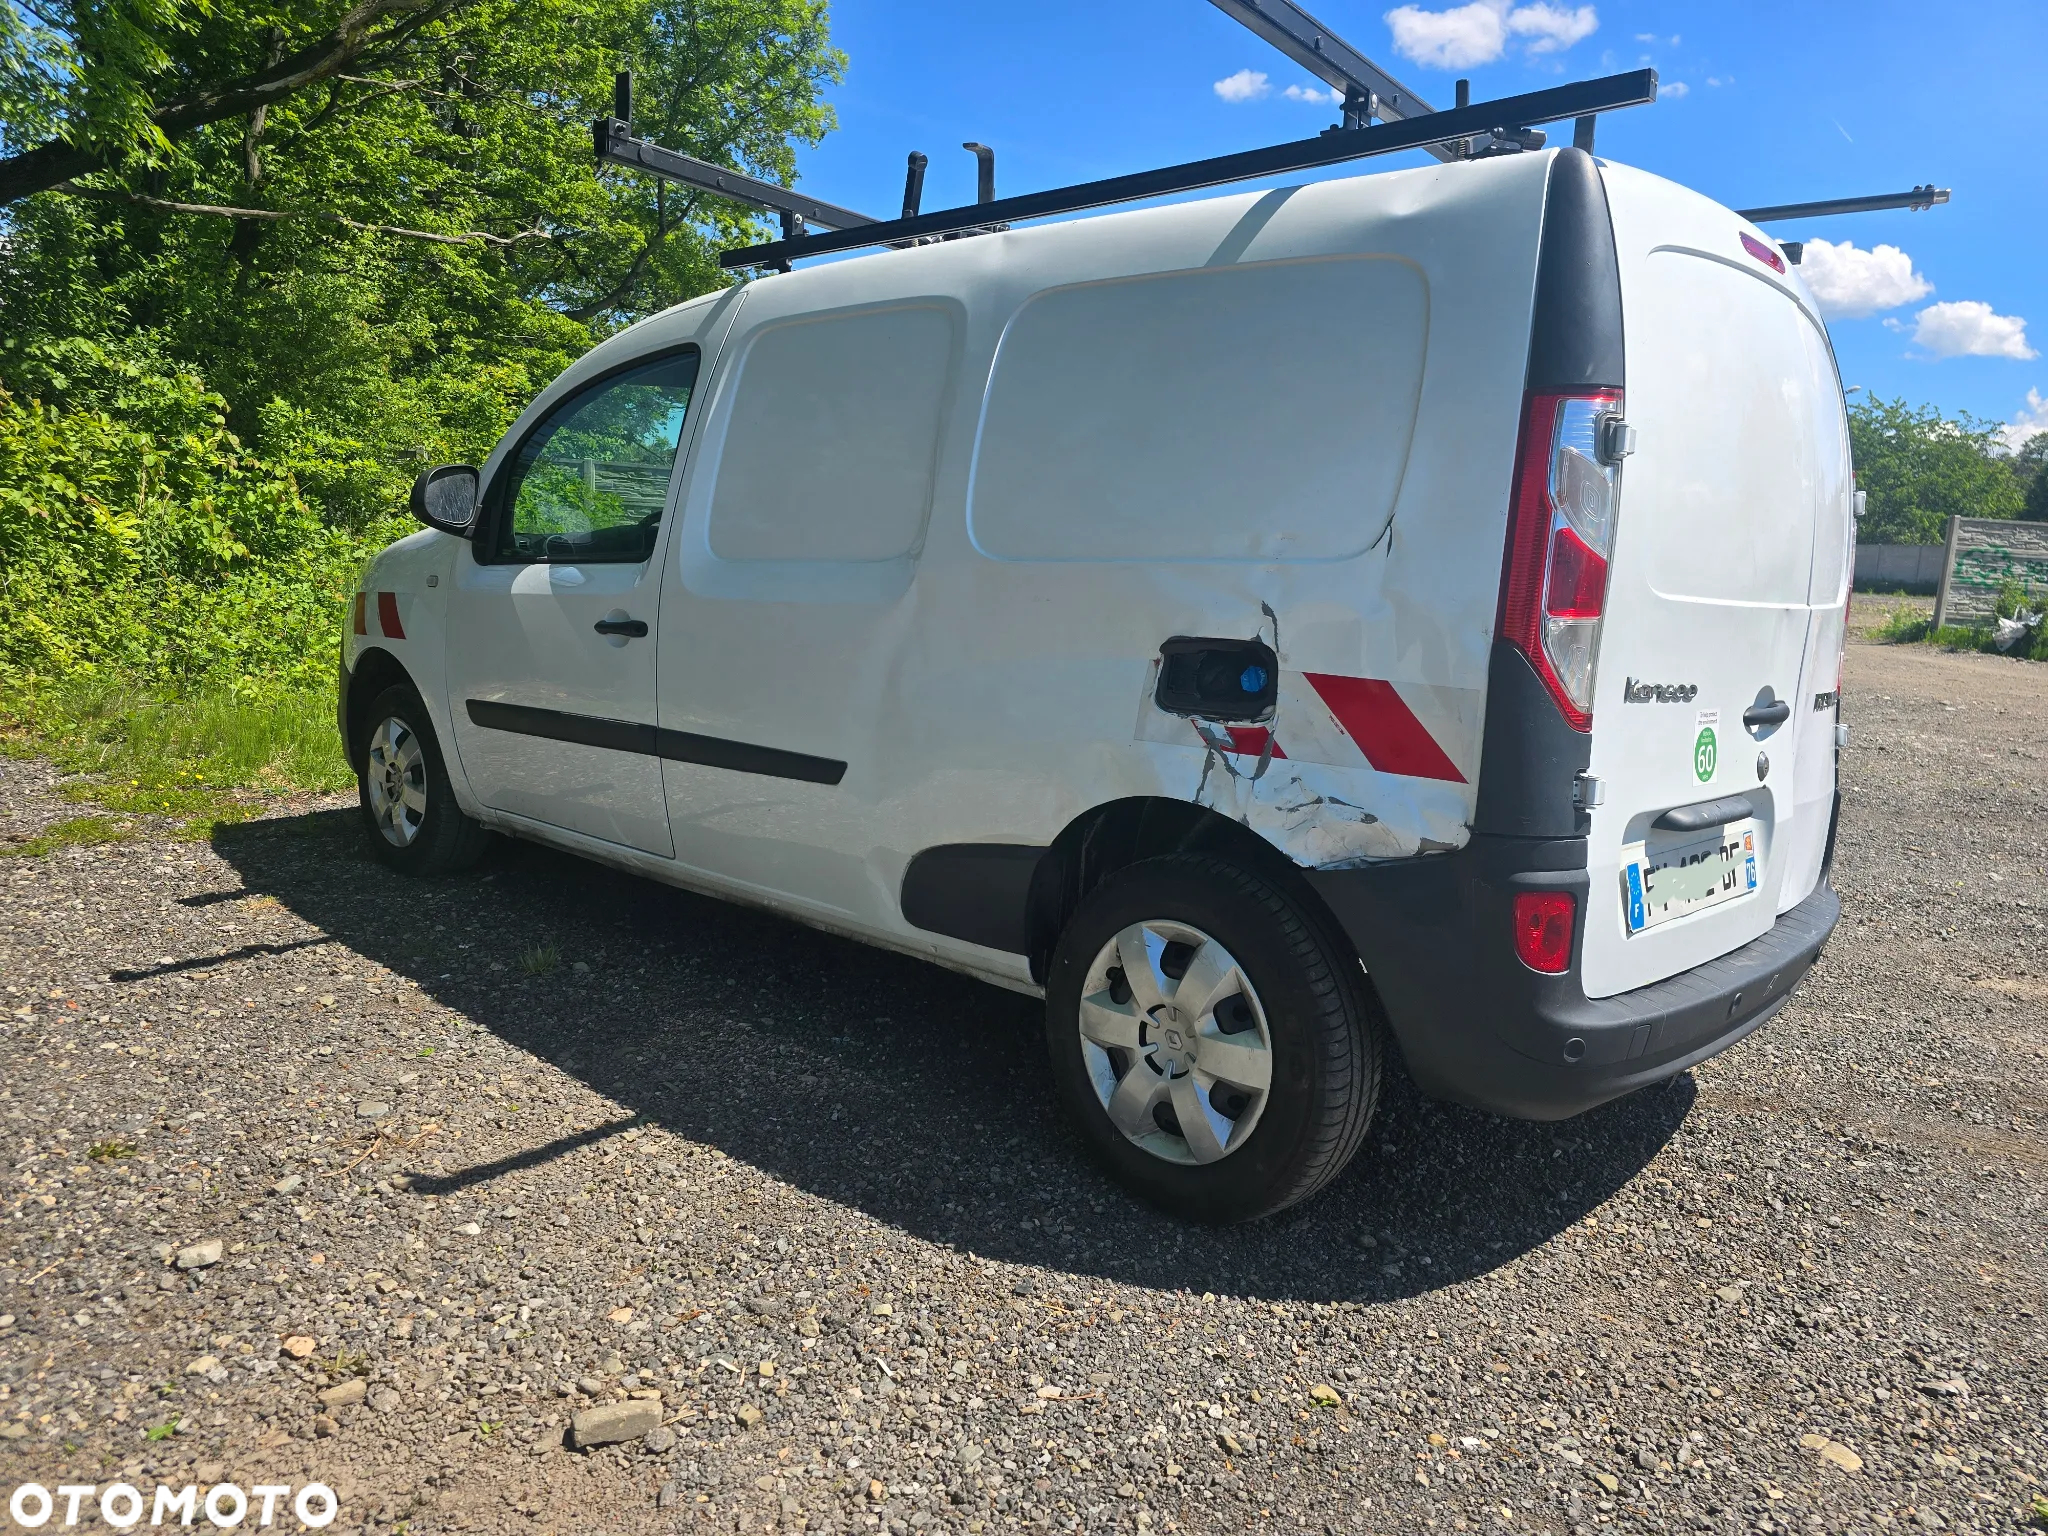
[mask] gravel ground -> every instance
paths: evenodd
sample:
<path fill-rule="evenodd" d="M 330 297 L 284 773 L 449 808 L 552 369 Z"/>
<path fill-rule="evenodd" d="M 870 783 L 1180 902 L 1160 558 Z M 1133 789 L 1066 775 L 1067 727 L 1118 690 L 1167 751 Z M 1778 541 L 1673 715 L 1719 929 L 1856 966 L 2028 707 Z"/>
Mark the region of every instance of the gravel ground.
<path fill-rule="evenodd" d="M 74 817 L 90 809 L 62 799 L 57 792 L 62 777 L 47 760 L 0 757 L 0 849 L 24 843 L 51 824 Z"/>
<path fill-rule="evenodd" d="M 0 863 L 0 1125 L 8 1164 L 0 1229 L 0 1483 L 329 1483 L 341 1494 L 340 1531 L 861 1531 L 2016 1530 L 2048 1475 L 2043 1096 L 2047 1056 L 2048 672 L 2025 663 L 1857 643 L 1850 654 L 1843 928 L 1798 998 L 1766 1031 L 1676 1082 L 1555 1127 L 1504 1122 L 1393 1090 L 1366 1151 L 1322 1198 L 1266 1224 L 1221 1232 L 1184 1227 L 1134 1204 L 1084 1163 L 1053 1110 L 1032 1003 L 956 976 L 523 846 L 457 881 L 411 886 L 369 863 L 338 801 L 220 830 L 211 846 L 143 840 Z M 602 1403 L 638 1403 L 652 1434 L 589 1452 L 564 1447 L 570 1416 Z M 46 773 L 0 774 L 0 812 L 19 828 L 50 818 Z M 219 1261 L 179 1269 L 179 1252 L 213 1242 Z"/>

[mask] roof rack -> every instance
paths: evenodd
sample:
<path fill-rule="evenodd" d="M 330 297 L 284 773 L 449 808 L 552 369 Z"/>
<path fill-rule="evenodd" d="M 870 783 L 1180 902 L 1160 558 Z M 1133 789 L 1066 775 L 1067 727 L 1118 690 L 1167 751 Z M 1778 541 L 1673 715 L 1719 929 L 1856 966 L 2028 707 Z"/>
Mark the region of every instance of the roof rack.
<path fill-rule="evenodd" d="M 1658 88 L 1655 69 L 1641 70 L 1244 152 L 878 223 L 846 227 L 726 252 L 720 258 L 721 267 L 786 266 L 792 260 L 874 245 L 902 243 L 1010 222 L 1059 214 L 1335 164 L 1354 159 L 1493 134 L 1498 129 L 1508 138 L 1533 125 L 1651 102 Z"/>
<path fill-rule="evenodd" d="M 1375 118 L 1393 123 L 1435 111 L 1421 96 L 1385 72 L 1313 16 L 1287 0 L 1211 0 L 1217 7 L 1343 96 L 1343 119 L 1333 131 L 1369 127 Z M 1465 157 L 1445 142 L 1419 146 L 1443 162 Z"/>
<path fill-rule="evenodd" d="M 769 267 L 787 272 L 794 260 L 877 245 L 900 247 L 1006 229 L 1015 222 L 1328 166 L 1370 156 L 1419 149 L 1444 162 L 1541 148 L 1547 137 L 1534 125 L 1572 118 L 1574 147 L 1592 152 L 1597 113 L 1655 101 L 1659 77 L 1648 68 L 1473 105 L 1466 80 L 1456 82 L 1456 106 L 1440 112 L 1291 0 L 1212 0 L 1212 4 L 1342 95 L 1342 119 L 1314 138 L 1004 199 L 994 198 L 993 150 L 972 141 L 965 145 L 978 159 L 978 195 L 975 204 L 920 214 L 925 155 L 909 154 L 902 217 L 883 221 L 674 151 L 633 135 L 631 73 L 617 76 L 612 115 L 592 123 L 596 158 L 779 213 L 783 239 L 722 253 L 721 268 Z M 1754 223 L 1899 208 L 1922 209 L 1949 201 L 1949 191 L 1928 185 L 1903 193 L 1741 210 Z"/>

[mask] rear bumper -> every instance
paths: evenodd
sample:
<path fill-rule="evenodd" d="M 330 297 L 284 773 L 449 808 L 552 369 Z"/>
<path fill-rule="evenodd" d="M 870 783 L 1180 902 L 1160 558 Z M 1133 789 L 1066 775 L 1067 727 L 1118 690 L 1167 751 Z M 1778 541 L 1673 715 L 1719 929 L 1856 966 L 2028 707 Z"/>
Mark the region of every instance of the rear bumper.
<path fill-rule="evenodd" d="M 1356 946 L 1376 986 L 1412 1073 L 1424 1092 L 1514 1118 L 1562 1119 L 1677 1073 L 1726 1048 L 1773 1017 L 1812 965 L 1839 918 L 1841 903 L 1826 879 L 1755 941 L 1687 972 L 1617 996 L 1589 999 L 1580 985 L 1578 944 L 1570 971 L 1549 977 L 1527 969 L 1511 951 L 1509 913 L 1516 890 L 1573 889 L 1585 914 L 1588 885 L 1584 841 L 1478 837 L 1457 853 L 1356 870 L 1307 873 Z"/>

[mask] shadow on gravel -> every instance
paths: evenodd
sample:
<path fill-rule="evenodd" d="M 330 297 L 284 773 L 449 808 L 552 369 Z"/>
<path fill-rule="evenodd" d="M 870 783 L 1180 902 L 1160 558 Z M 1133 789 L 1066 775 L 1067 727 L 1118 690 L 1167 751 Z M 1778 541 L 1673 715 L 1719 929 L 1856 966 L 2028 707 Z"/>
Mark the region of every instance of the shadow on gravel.
<path fill-rule="evenodd" d="M 1696 1096 L 1689 1075 L 1556 1126 L 1513 1122 L 1424 1100 L 1396 1073 L 1364 1150 L 1322 1196 L 1264 1223 L 1220 1231 L 1181 1224 L 1129 1198 L 1087 1162 L 1052 1101 L 1036 1002 L 928 965 L 522 843 L 506 844 L 475 872 L 446 882 L 416 885 L 385 872 L 364 850 L 353 810 L 220 827 L 213 844 L 253 893 L 267 893 L 356 952 L 418 982 L 426 994 L 628 1109 L 812 1191 L 932 1241 L 991 1258 L 1146 1286 L 1302 1300 L 1392 1300 L 1469 1279 L 1554 1236 L 1626 1185 L 1679 1130 Z M 469 1189 L 623 1128 L 618 1121 L 591 1129 L 535 1124 L 528 1150 L 421 1180 L 426 1189 Z M 542 943 L 558 946 L 562 968 L 540 977 L 521 973 L 519 955 Z"/>

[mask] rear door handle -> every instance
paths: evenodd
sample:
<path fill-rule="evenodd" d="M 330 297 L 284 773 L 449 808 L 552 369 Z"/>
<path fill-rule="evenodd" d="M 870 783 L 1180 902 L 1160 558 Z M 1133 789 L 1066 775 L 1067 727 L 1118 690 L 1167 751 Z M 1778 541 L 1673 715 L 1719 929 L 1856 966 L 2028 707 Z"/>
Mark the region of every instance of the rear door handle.
<path fill-rule="evenodd" d="M 1652 825 L 1659 830 L 1693 833 L 1749 818 L 1755 814 L 1752 802 L 1746 796 L 1736 795 L 1667 810 L 1655 819 Z"/>
<path fill-rule="evenodd" d="M 598 620 L 594 625 L 595 632 L 601 635 L 631 638 L 645 638 L 649 632 L 649 626 L 646 621 L 634 619 L 607 619 Z"/>
<path fill-rule="evenodd" d="M 1752 730 L 1767 726 L 1776 726 L 1785 722 L 1791 715 L 1791 704 L 1784 700 L 1777 700 L 1767 704 L 1754 705 L 1745 710 L 1742 719 L 1745 727 Z"/>

